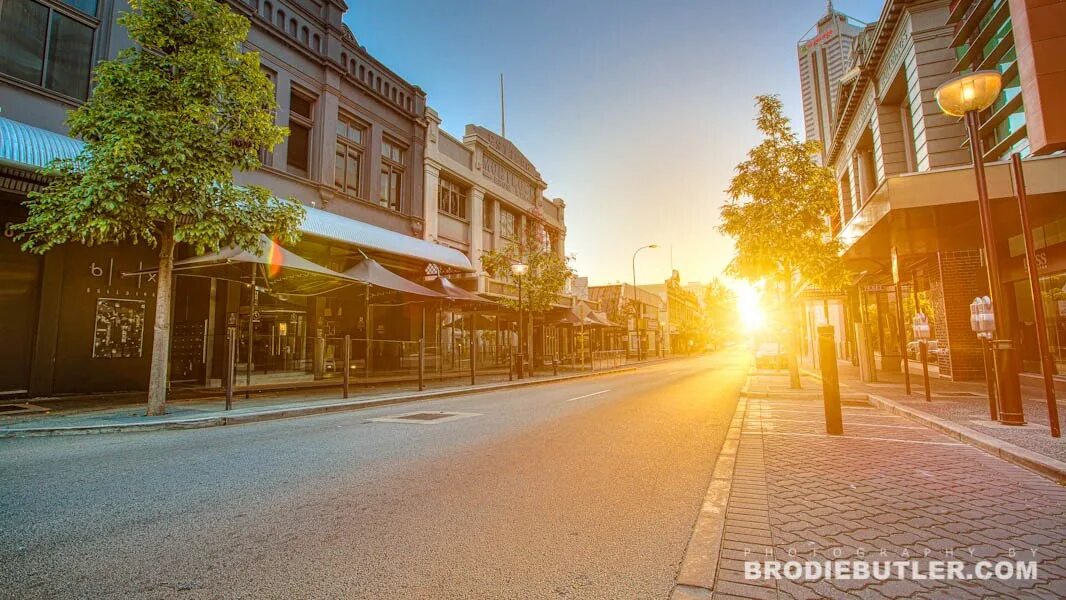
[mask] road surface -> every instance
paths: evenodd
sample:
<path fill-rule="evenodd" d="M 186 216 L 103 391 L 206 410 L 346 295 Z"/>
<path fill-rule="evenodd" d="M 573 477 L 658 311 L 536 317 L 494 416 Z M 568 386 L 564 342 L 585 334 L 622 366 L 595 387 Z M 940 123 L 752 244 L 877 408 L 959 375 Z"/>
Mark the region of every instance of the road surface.
<path fill-rule="evenodd" d="M 749 357 L 733 351 L 657 364 L 625 374 L 305 418 L 200 430 L 0 440 L 0 597 L 37 598 L 604 598 L 664 598 L 668 595 L 732 415 Z M 470 413 L 430 423 L 372 421 L 415 411 Z"/>

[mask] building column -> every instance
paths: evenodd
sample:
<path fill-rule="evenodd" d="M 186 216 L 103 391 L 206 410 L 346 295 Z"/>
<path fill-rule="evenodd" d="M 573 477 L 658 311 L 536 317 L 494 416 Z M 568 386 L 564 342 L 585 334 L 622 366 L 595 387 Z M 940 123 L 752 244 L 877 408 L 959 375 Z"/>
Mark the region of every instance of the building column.
<path fill-rule="evenodd" d="M 474 185 L 470 190 L 468 201 L 469 201 L 469 258 L 476 274 L 481 272 L 481 258 L 484 251 L 484 189 Z"/>
<path fill-rule="evenodd" d="M 980 250 L 967 250 L 937 253 L 937 265 L 929 275 L 930 294 L 933 305 L 935 336 L 940 346 L 947 349 L 947 353 L 939 355 L 938 364 L 941 374 L 950 376 L 953 381 L 984 380 L 984 367 L 981 347 L 978 339 L 970 327 L 970 304 L 976 296 L 985 295 L 984 274 Z"/>
<path fill-rule="evenodd" d="M 424 167 L 423 202 L 424 226 L 422 234 L 423 239 L 432 242 L 437 242 L 439 222 L 437 197 L 439 184 L 440 169 L 435 165 L 426 160 Z"/>

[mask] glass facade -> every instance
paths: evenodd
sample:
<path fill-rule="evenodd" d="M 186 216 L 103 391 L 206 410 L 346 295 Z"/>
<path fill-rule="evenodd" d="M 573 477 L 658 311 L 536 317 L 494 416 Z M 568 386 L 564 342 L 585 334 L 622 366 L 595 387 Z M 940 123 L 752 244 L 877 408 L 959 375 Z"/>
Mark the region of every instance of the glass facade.
<path fill-rule="evenodd" d="M 85 21 L 59 9 L 31 0 L 0 0 L 0 72 L 27 83 L 39 86 L 78 100 L 85 100 L 88 95 L 95 29 Z M 79 2 L 70 5 L 84 12 L 95 13 L 96 2 Z"/>

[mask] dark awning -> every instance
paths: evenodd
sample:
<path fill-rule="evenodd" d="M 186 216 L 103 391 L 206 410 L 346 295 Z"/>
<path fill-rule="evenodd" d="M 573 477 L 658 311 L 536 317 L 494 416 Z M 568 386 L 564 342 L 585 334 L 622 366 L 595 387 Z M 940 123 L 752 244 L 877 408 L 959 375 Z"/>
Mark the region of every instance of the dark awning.
<path fill-rule="evenodd" d="M 441 276 L 427 283 L 427 286 L 452 300 L 484 304 L 487 305 L 495 305 L 496 303 L 458 286 L 445 277 Z"/>
<path fill-rule="evenodd" d="M 254 278 L 257 286 L 278 294 L 299 295 L 317 295 L 358 283 L 365 283 L 361 279 L 333 271 L 310 261 L 286 249 L 265 236 L 261 236 L 259 254 L 236 247 L 229 247 L 217 252 L 175 261 L 174 274 L 205 277 L 245 283 L 250 283 Z M 150 269 L 123 273 L 124 277 L 158 272 L 158 266 Z"/>
<path fill-rule="evenodd" d="M 367 258 L 345 271 L 344 275 L 375 286 L 410 294 L 434 298 L 446 298 L 445 294 L 432 290 L 404 278 L 380 265 L 377 261 Z"/>

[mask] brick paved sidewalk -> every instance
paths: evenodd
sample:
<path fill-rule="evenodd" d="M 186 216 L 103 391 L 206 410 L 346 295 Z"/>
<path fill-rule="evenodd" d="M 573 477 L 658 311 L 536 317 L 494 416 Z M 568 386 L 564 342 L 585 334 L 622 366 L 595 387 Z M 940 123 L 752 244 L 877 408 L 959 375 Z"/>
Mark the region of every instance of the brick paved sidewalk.
<path fill-rule="evenodd" d="M 801 395 L 748 398 L 727 503 L 713 598 L 978 598 L 983 597 L 1066 598 L 1066 487 L 909 421 L 855 401 L 843 406 L 845 436 L 825 436 L 822 401 Z M 855 559 L 864 555 L 866 561 L 916 560 L 924 566 L 931 560 L 962 560 L 968 574 L 979 560 L 1037 560 L 1038 580 L 915 580 L 910 578 L 881 580 L 751 581 L 744 578 L 744 561 L 767 560 L 767 551 L 774 560 L 787 561 L 791 551 L 801 560 Z M 787 387 L 787 377 L 755 376 L 750 389 Z"/>

